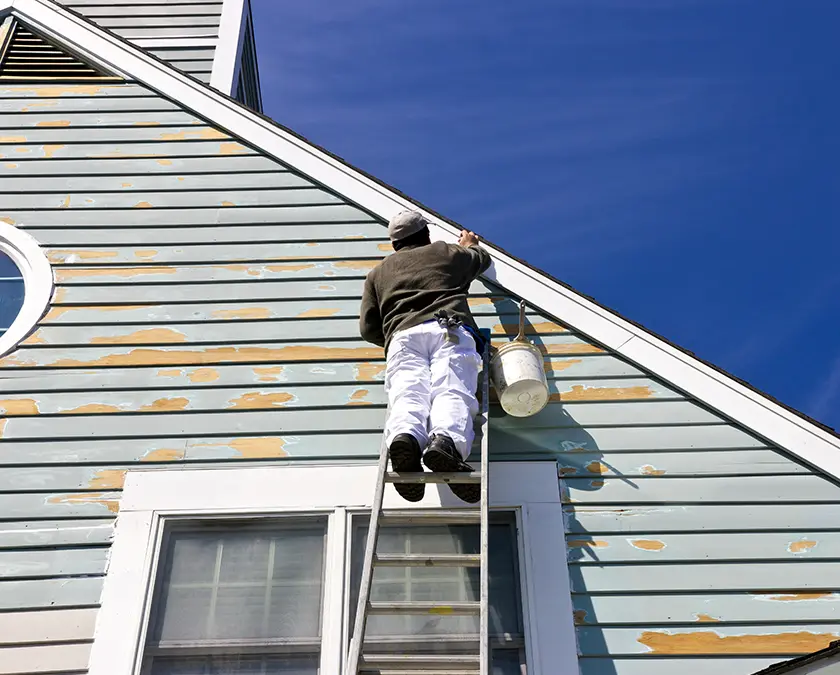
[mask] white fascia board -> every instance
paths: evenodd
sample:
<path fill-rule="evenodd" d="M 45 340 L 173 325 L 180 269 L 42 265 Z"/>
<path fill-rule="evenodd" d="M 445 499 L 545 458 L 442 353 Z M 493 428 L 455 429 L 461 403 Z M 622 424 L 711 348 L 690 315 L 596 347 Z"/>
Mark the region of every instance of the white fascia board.
<path fill-rule="evenodd" d="M 214 58 L 210 81 L 210 86 L 232 97 L 238 76 L 245 23 L 245 11 L 251 9 L 245 0 L 224 0 L 219 29 L 219 39 Z"/>
<path fill-rule="evenodd" d="M 490 245 L 485 245 L 495 263 L 485 276 L 580 332 L 649 371 L 713 409 L 833 477 L 840 479 L 840 439 L 824 430 L 590 300 L 516 260 Z M 233 135 L 256 147 L 385 220 L 404 209 L 422 211 L 433 225 L 433 234 L 442 240 L 455 241 L 460 230 L 302 139 L 146 55 L 126 47 L 118 39 L 55 5 L 41 0 L 14 0 L 14 10 L 52 28 L 52 32 L 75 46 L 82 45 L 117 69 L 203 116 Z"/>

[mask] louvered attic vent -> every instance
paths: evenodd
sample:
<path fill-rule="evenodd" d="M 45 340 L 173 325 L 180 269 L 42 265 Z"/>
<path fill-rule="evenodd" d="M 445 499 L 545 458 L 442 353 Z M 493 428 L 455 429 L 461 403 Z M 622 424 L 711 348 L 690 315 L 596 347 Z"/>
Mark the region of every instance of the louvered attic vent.
<path fill-rule="evenodd" d="M 121 78 L 114 77 L 80 60 L 15 21 L 11 25 L 5 44 L 0 44 L 0 81 L 11 82 L 47 81 L 68 82 L 105 81 L 121 81 Z"/>

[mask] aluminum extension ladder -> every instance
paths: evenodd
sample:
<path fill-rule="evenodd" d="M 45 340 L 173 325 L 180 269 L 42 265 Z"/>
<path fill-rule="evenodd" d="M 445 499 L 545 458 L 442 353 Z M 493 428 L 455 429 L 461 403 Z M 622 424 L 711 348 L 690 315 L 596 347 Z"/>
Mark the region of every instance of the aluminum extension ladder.
<path fill-rule="evenodd" d="M 480 386 L 481 452 L 480 472 L 466 473 L 436 473 L 398 474 L 388 471 L 388 449 L 383 442 L 362 570 L 354 630 L 344 668 L 344 675 L 490 675 L 489 626 L 489 578 L 488 563 L 489 517 L 488 479 L 489 475 L 489 432 L 490 332 L 482 330 L 486 345 L 483 356 L 483 373 Z M 479 649 L 477 654 L 440 655 L 415 652 L 404 654 L 364 654 L 364 641 L 367 618 L 373 615 L 415 615 L 438 614 L 479 616 Z M 370 602 L 373 572 L 376 566 L 401 567 L 417 566 L 480 567 L 480 590 L 478 602 Z M 376 553 L 381 521 L 391 524 L 440 524 L 447 525 L 480 524 L 480 554 L 427 554 L 385 555 Z M 481 483 L 481 497 L 477 507 L 451 509 L 441 508 L 392 511 L 382 511 L 385 484 L 398 482 L 422 483 Z"/>

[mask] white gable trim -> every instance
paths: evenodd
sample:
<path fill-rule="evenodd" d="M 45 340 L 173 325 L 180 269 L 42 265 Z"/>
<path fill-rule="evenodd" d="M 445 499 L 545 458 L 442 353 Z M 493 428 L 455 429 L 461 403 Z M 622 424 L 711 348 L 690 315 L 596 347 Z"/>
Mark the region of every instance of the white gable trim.
<path fill-rule="evenodd" d="M 224 0 L 219 30 L 219 39 L 214 58 L 210 82 L 210 86 L 232 97 L 239 74 L 240 62 L 245 24 L 245 12 L 247 7 L 250 12 L 250 7 L 246 0 Z"/>
<path fill-rule="evenodd" d="M 487 244 L 495 264 L 485 276 L 510 291 L 527 299 L 535 306 L 677 387 L 715 410 L 835 478 L 840 478 L 840 439 L 673 346 Z M 330 188 L 385 220 L 402 210 L 418 206 L 308 143 L 156 60 L 109 33 L 46 0 L 12 0 L 14 13 L 59 41 L 69 42 L 77 52 L 83 52 L 182 104 L 236 136 Z M 454 242 L 458 229 L 430 213 L 424 213 L 434 225 L 435 237 Z"/>

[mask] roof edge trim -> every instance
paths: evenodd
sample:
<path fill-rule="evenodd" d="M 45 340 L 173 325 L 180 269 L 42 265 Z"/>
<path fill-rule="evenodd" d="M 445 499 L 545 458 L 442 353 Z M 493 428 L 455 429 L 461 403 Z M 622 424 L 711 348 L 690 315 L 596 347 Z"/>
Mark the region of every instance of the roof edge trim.
<path fill-rule="evenodd" d="M 608 348 L 658 376 L 721 414 L 840 481 L 840 437 L 664 340 L 490 244 L 486 245 L 495 263 L 485 276 Z M 77 51 L 94 52 L 98 60 L 174 100 L 260 150 L 346 197 L 361 207 L 386 220 L 405 208 L 421 210 L 433 224 L 435 234 L 443 240 L 455 242 L 459 228 L 426 208 L 302 138 L 171 67 L 49 0 L 13 0 L 12 7 L 24 19 L 45 27 L 60 41 L 69 42 Z"/>

